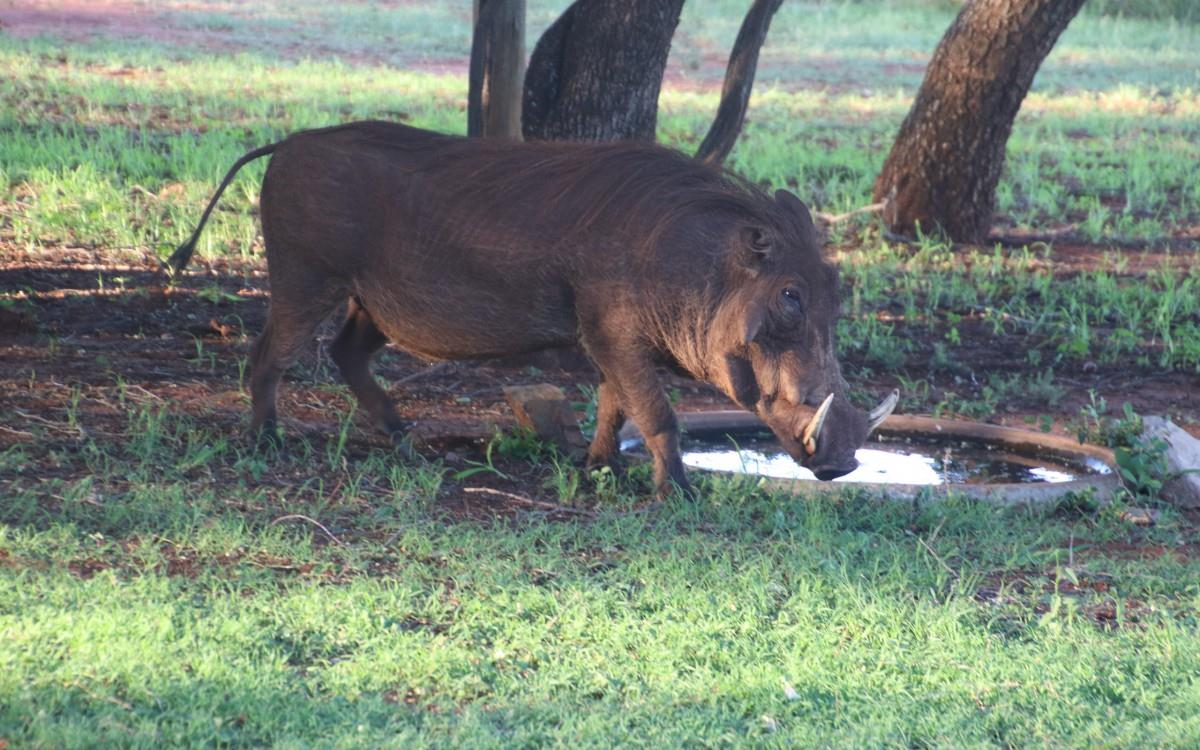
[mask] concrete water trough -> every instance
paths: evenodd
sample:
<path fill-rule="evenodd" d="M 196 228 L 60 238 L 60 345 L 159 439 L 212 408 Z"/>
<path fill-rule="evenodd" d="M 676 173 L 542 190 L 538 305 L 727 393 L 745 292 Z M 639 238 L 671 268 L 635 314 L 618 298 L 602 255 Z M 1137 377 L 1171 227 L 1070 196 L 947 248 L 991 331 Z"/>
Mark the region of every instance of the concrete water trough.
<path fill-rule="evenodd" d="M 684 461 L 690 469 L 758 475 L 764 484 L 800 495 L 812 495 L 856 488 L 893 499 L 935 499 L 952 494 L 1004 505 L 1037 505 L 1053 503 L 1069 493 L 1091 492 L 1094 499 L 1105 503 L 1121 488 L 1111 450 L 1053 434 L 966 421 L 903 415 L 891 415 L 857 454 L 861 468 L 833 482 L 820 482 L 786 455 L 762 422 L 751 413 L 742 411 L 680 412 Z M 623 450 L 638 455 L 642 437 L 630 423 L 621 432 Z"/>

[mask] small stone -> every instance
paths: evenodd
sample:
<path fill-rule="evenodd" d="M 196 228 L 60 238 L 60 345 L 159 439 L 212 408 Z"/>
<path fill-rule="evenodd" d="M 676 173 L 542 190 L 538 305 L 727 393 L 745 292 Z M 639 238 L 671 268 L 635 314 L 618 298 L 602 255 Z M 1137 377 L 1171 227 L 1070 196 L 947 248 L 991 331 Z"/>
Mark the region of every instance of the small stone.
<path fill-rule="evenodd" d="M 1156 525 L 1159 515 L 1158 510 L 1142 507 L 1131 507 L 1124 510 L 1121 514 L 1121 519 L 1138 526 L 1147 527 Z"/>
<path fill-rule="evenodd" d="M 587 445 L 570 404 L 561 388 L 550 384 L 538 384 L 527 386 L 510 386 L 503 389 L 506 398 L 512 408 L 518 424 L 532 430 L 540 438 L 556 445 L 560 452 L 574 459 L 581 459 L 586 453 Z"/>
<path fill-rule="evenodd" d="M 1200 442 L 1167 418 L 1154 416 L 1143 417 L 1143 440 L 1148 441 L 1161 438 L 1167 445 L 1166 456 L 1169 476 L 1174 477 L 1164 485 L 1160 496 L 1166 501 L 1178 507 L 1191 509 L 1200 508 Z"/>
<path fill-rule="evenodd" d="M 795 701 L 801 698 L 800 694 L 796 691 L 792 685 L 785 680 L 782 681 L 785 697 L 790 701 Z"/>

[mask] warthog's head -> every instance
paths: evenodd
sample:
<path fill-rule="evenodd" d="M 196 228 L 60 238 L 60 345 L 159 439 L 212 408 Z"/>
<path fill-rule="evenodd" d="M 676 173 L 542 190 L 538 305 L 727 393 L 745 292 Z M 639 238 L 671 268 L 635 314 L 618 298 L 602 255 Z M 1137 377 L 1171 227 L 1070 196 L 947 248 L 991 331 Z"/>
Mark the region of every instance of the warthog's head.
<path fill-rule="evenodd" d="M 756 412 L 774 432 L 790 455 L 824 481 L 852 472 L 858 466 L 855 452 L 894 408 L 899 394 L 894 393 L 868 414 L 858 410 L 845 397 L 845 385 L 836 356 L 835 333 L 840 307 L 837 271 L 822 260 L 816 231 L 807 207 L 792 193 L 780 190 L 776 195 L 769 222 L 741 228 L 733 240 L 729 286 L 717 310 L 708 345 L 710 379 L 741 405 Z"/>

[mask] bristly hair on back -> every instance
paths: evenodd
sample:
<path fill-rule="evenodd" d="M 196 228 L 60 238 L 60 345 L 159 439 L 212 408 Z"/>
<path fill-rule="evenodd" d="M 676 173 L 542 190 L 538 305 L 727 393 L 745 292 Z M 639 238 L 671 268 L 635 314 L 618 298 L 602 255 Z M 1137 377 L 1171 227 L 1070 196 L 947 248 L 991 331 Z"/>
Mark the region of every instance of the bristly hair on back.
<path fill-rule="evenodd" d="M 772 199 L 758 186 L 728 170 L 702 163 L 677 151 L 657 145 L 625 142 L 610 143 L 536 142 L 518 146 L 506 141 L 456 139 L 438 144 L 437 157 L 418 169 L 438 173 L 437 184 L 454 186 L 453 199 L 468 213 L 463 217 L 469 225 L 501 215 L 512 216 L 515 203 L 524 222 L 541 226 L 565 242 L 598 230 L 632 241 L 635 246 L 650 247 L 670 228 L 699 214 L 728 214 L 749 222 L 768 223 Z"/>

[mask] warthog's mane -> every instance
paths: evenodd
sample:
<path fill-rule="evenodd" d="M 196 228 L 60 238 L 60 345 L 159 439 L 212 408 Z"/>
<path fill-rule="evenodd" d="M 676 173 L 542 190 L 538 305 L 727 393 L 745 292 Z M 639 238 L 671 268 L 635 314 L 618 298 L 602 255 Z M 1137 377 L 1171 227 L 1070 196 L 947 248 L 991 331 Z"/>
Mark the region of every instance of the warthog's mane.
<path fill-rule="evenodd" d="M 702 164 L 678 152 L 653 145 L 636 143 L 588 144 L 542 142 L 507 150 L 488 146 L 488 152 L 465 178 L 468 183 L 492 188 L 495 201 L 517 200 L 525 204 L 526 214 L 557 227 L 566 237 L 592 234 L 596 231 L 613 232 L 650 243 L 680 222 L 700 216 L 729 215 L 750 222 L 765 222 L 766 197 L 756 186 L 728 171 Z"/>
<path fill-rule="evenodd" d="M 399 162 L 423 184 L 421 200 L 438 202 L 443 213 L 451 203 L 457 232 L 497 231 L 497 220 L 518 220 L 524 229 L 554 236 L 560 243 L 607 235 L 635 249 L 653 247 L 664 234 L 684 222 L 699 218 L 707 225 L 718 215 L 746 223 L 768 224 L 771 200 L 758 186 L 726 169 L 706 165 L 672 149 L 645 143 L 515 142 L 436 135 L 405 128 L 413 137 L 399 137 L 393 126 L 372 139 L 372 144 L 405 152 Z"/>

